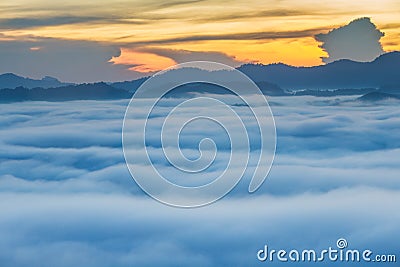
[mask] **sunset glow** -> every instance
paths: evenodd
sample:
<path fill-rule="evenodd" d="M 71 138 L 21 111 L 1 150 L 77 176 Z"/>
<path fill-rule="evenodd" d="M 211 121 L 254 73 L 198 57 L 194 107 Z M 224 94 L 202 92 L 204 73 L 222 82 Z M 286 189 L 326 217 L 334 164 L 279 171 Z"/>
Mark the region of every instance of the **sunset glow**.
<path fill-rule="evenodd" d="M 113 57 L 109 62 L 116 64 L 124 65 L 129 66 L 129 69 L 132 70 L 145 73 L 148 72 L 153 72 L 157 70 L 167 68 L 177 63 L 171 59 L 167 57 L 160 56 L 156 54 L 140 52 L 137 52 L 133 50 L 122 48 L 121 51 L 121 55 L 117 57 Z"/>
<path fill-rule="evenodd" d="M 313 36 L 319 33 L 325 33 L 334 28 L 342 26 L 359 17 L 370 17 L 372 22 L 386 35 L 380 40 L 384 51 L 400 50 L 400 25 L 398 21 L 400 2 L 396 0 L 386 0 L 378 2 L 372 0 L 351 2 L 343 1 L 277 1 L 245 0 L 235 1 L 225 0 L 203 1 L 184 0 L 178 1 L 137 1 L 115 0 L 113 4 L 106 0 L 81 2 L 76 0 L 70 1 L 68 4 L 45 0 L 16 0 L 12 4 L 0 3 L 0 42 L 27 41 L 39 44 L 32 46 L 31 51 L 46 51 L 46 42 L 57 40 L 97 43 L 103 46 L 111 46 L 120 50 L 120 56 L 110 55 L 104 62 L 125 66 L 127 70 L 146 73 L 155 71 L 185 60 L 184 56 L 178 60 L 167 52 L 184 51 L 187 59 L 210 60 L 217 54 L 226 59 L 224 63 L 236 66 L 247 62 L 269 63 L 280 62 L 297 66 L 310 66 L 323 64 L 321 58 L 327 56 Z"/>

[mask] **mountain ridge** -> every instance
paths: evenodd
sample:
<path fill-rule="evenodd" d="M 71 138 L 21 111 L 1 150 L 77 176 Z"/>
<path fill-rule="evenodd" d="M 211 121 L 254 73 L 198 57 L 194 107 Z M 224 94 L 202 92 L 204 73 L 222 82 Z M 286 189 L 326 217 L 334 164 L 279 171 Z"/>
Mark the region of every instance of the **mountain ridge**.
<path fill-rule="evenodd" d="M 41 79 L 34 79 L 17 75 L 13 73 L 2 73 L 4 74 L 0 74 L 0 89 L 13 89 L 20 86 L 31 89 L 32 88 L 39 87 L 47 89 L 48 88 L 65 86 L 70 85 L 73 83 L 69 83 L 61 82 L 56 78 L 49 76 L 45 76 Z"/>
<path fill-rule="evenodd" d="M 237 68 L 248 76 L 253 80 L 258 81 L 267 81 L 278 85 L 284 89 L 290 91 L 311 89 L 326 90 L 349 88 L 353 89 L 368 88 L 377 88 L 387 86 L 400 85 L 400 75 L 398 75 L 398 69 L 400 69 L 400 51 L 395 51 L 386 53 L 378 57 L 374 61 L 368 62 L 358 62 L 346 59 L 336 61 L 323 65 L 311 67 L 296 67 L 288 65 L 282 63 L 265 65 L 259 64 L 245 64 Z"/>
<path fill-rule="evenodd" d="M 345 59 L 323 65 L 311 67 L 297 67 L 279 63 L 266 65 L 260 64 L 244 64 L 238 68 L 254 81 L 265 95 L 273 96 L 294 95 L 333 96 L 338 95 L 362 95 L 378 91 L 384 93 L 400 95 L 400 76 L 397 71 L 400 67 L 400 52 L 396 51 L 384 54 L 370 62 L 357 62 Z M 88 99 L 108 99 L 129 98 L 149 77 L 144 77 L 130 81 L 107 83 L 102 82 L 85 84 L 74 84 L 61 82 L 55 78 L 47 76 L 39 80 L 19 76 L 12 73 L 0 74 L 0 101 L 5 102 L 9 101 L 44 100 L 54 101 Z M 227 93 L 211 85 L 193 86 L 188 85 L 181 88 L 179 92 L 171 95 L 178 97 L 187 93 Z M 187 69 L 188 73 L 175 72 L 175 75 L 193 74 L 193 70 Z"/>

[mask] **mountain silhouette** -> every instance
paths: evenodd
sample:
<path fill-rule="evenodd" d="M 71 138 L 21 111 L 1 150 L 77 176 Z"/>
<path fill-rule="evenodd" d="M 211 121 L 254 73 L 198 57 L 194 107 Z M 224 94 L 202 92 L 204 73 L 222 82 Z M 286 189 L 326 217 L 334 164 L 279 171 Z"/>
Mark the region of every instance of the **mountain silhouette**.
<path fill-rule="evenodd" d="M 372 92 L 367 94 L 366 94 L 358 98 L 357 100 L 365 102 L 375 102 L 385 100 L 395 99 L 400 100 L 400 96 L 393 94 L 386 93 L 382 92 Z"/>
<path fill-rule="evenodd" d="M 325 65 L 310 67 L 294 67 L 280 63 L 267 65 L 255 64 L 245 64 L 238 68 L 252 79 L 257 82 L 265 81 L 276 84 L 286 90 L 299 90 L 312 89 L 316 90 L 339 89 L 377 88 L 390 86 L 400 88 L 400 77 L 399 73 L 400 65 L 400 52 L 391 52 L 382 55 L 371 62 L 357 62 L 349 60 L 339 60 Z"/>
<path fill-rule="evenodd" d="M 312 67 L 293 67 L 281 63 L 268 65 L 254 64 L 245 64 L 238 68 L 253 80 L 259 87 L 263 94 L 272 96 L 297 95 L 329 96 L 346 95 L 364 95 L 363 101 L 389 97 L 396 98 L 400 95 L 400 76 L 397 72 L 400 68 L 400 52 L 391 52 L 382 55 L 371 62 L 356 62 L 349 60 L 340 60 L 324 65 Z M 114 99 L 129 98 L 149 77 L 142 78 L 131 81 L 108 83 L 101 82 L 97 83 L 76 85 L 63 83 L 52 77 L 46 77 L 40 80 L 21 77 L 11 73 L 0 74 L 0 102 L 35 100 L 58 101 L 88 99 Z M 179 90 L 167 95 L 171 97 L 190 96 L 194 93 L 208 93 L 223 94 L 230 93 L 225 89 L 211 84 L 195 83 L 180 86 Z M 186 75 L 198 77 L 203 70 L 193 68 L 189 69 L 171 70 L 174 75 Z M 216 77 L 224 77 L 226 70 L 215 71 Z"/>
<path fill-rule="evenodd" d="M 215 81 L 220 82 L 224 80 L 226 84 L 234 85 L 245 89 L 246 84 L 241 85 L 242 82 L 239 78 L 238 81 L 232 80 L 232 76 L 229 71 L 226 70 L 210 71 L 202 69 L 190 67 L 191 68 L 172 69 L 165 73 L 166 77 L 168 77 L 166 83 L 171 82 L 172 85 L 174 80 L 179 80 L 180 77 L 185 77 L 189 80 L 197 81 L 199 77 L 207 77 Z M 180 85 L 167 95 L 173 97 L 185 96 L 192 93 L 201 93 L 224 94 L 228 94 L 232 92 L 217 85 L 206 82 L 195 82 L 187 84 Z M 260 90 L 266 95 L 275 96 L 282 96 L 287 94 L 284 90 L 277 85 L 266 81 L 255 81 Z M 133 93 L 150 77 L 146 77 L 131 81 L 112 83 L 110 85 L 116 88 L 123 89 Z M 170 85 L 162 83 L 165 87 Z M 156 75 L 153 79 L 158 79 Z"/>
<path fill-rule="evenodd" d="M 112 86 L 116 88 L 125 90 L 131 92 L 133 92 L 137 90 L 146 80 L 150 78 L 151 77 L 145 77 L 141 78 L 131 81 L 116 82 L 109 84 Z"/>
<path fill-rule="evenodd" d="M 71 83 L 65 83 L 61 82 L 55 78 L 49 76 L 45 76 L 45 77 L 39 80 L 36 79 L 26 78 L 10 73 L 0 74 L 0 89 L 4 89 L 7 88 L 12 89 L 18 87 L 24 87 L 29 89 L 37 87 L 45 88 L 58 87 L 62 86 L 71 85 Z"/>
<path fill-rule="evenodd" d="M 267 65 L 257 64 L 246 64 L 237 68 L 248 76 L 259 86 L 262 91 L 268 95 L 284 95 L 291 91 L 306 90 L 302 92 L 296 92 L 297 95 L 312 95 L 321 96 L 365 94 L 384 87 L 392 93 L 400 92 L 400 75 L 398 75 L 398 69 L 400 69 L 400 51 L 386 53 L 380 56 L 371 62 L 357 62 L 349 60 L 340 60 L 324 65 L 309 67 L 295 67 L 280 63 Z M 144 82 L 150 77 L 146 77 L 132 81 L 114 83 L 110 84 L 115 87 L 133 92 Z"/>
<path fill-rule="evenodd" d="M 74 85 L 45 89 L 46 88 L 36 88 L 30 89 L 22 87 L 18 87 L 14 89 L 4 89 L 0 90 L 0 102 L 30 101 L 58 101 L 81 100 L 102 100 L 119 99 L 130 98 L 133 94 L 127 91 L 115 88 L 105 83 L 101 83 Z"/>

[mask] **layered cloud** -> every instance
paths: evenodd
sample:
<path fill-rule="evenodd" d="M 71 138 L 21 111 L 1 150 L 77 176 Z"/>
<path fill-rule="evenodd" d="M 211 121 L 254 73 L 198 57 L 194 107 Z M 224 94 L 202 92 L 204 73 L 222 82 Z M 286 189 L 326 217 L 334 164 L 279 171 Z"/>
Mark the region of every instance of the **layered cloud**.
<path fill-rule="evenodd" d="M 270 175 L 259 191 L 249 196 L 247 192 L 250 176 L 248 172 L 233 192 L 213 205 L 191 210 L 171 208 L 155 201 L 143 193 L 132 179 L 125 164 L 121 147 L 121 130 L 127 100 L 111 101 L 31 102 L 1 105 L 0 143 L 0 261 L 2 266 L 69 266 L 73 265 L 98 266 L 178 266 L 257 266 L 256 252 L 266 244 L 275 249 L 324 249 L 335 244 L 337 238 L 346 237 L 351 248 L 370 249 L 377 253 L 397 253 L 400 217 L 394 212 L 399 201 L 400 182 L 398 178 L 400 151 L 398 102 L 388 102 L 377 105 L 368 105 L 354 101 L 356 97 L 343 97 L 338 99 L 307 97 L 272 97 L 270 102 L 275 118 L 278 136 L 277 154 Z M 228 153 L 227 138 L 219 132 L 201 123 L 184 131 L 181 144 L 186 155 L 198 156 L 198 142 L 200 137 L 212 137 L 219 146 L 219 156 L 207 175 L 217 174 L 224 168 Z M 166 174 L 172 173 L 156 141 L 160 123 L 167 112 L 183 100 L 167 99 L 160 104 L 149 122 L 150 155 L 158 168 Z M 247 121 L 251 119 L 246 107 L 239 105 L 238 98 L 225 96 L 225 100 Z M 181 174 L 176 180 L 190 179 L 186 174 Z M 193 109 L 181 110 L 187 114 L 196 113 Z M 149 168 L 138 161 L 136 168 Z M 253 157 L 257 152 L 256 146 L 252 151 Z M 251 160 L 250 170 L 256 165 Z M 326 267 L 327 262 L 316 265 Z M 249 122 L 251 134 L 253 123 Z"/>
<path fill-rule="evenodd" d="M 310 97 L 274 97 L 271 102 L 277 127 L 278 141 L 276 160 L 268 184 L 260 191 L 280 195 L 295 192 L 303 192 L 310 188 L 324 191 L 347 185 L 380 187 L 390 189 L 399 187 L 396 175 L 398 160 L 393 156 L 399 153 L 400 141 L 397 135 L 400 115 L 395 103 L 374 107 L 355 102 L 347 102 L 345 97 L 339 106 L 337 102 L 326 102 Z M 125 178 L 119 177 L 115 186 L 120 186 L 120 181 L 124 180 L 121 190 L 126 191 L 126 185 L 131 183 L 124 161 L 121 149 L 121 134 L 122 122 L 127 100 L 101 102 L 83 101 L 52 103 L 33 102 L 16 104 L 2 104 L 1 143 L 2 147 L 0 169 L 2 174 L 29 182 L 38 180 L 52 182 L 73 180 L 88 176 L 99 177 L 106 173 L 116 171 L 120 174 L 124 173 Z M 198 156 L 198 142 L 205 137 L 211 137 L 217 145 L 221 156 L 210 171 L 218 172 L 228 157 L 230 146 L 226 134 L 204 122 L 199 121 L 182 132 L 181 145 L 187 155 Z M 155 164 L 167 171 L 171 167 L 162 155 L 160 140 L 160 129 L 164 115 L 183 100 L 168 99 L 160 103 L 164 106 L 153 114 L 149 123 L 149 134 L 147 138 Z M 225 98 L 244 119 L 250 136 L 252 153 L 256 154 L 259 143 L 256 125 L 252 122 L 253 117 L 245 107 L 235 105 L 236 99 Z M 291 187 L 279 186 L 282 182 L 296 184 L 295 190 Z M 374 179 L 382 172 L 386 173 L 384 181 Z M 299 171 L 308 172 L 307 176 L 296 177 Z M 215 116 L 219 116 L 220 110 L 214 110 Z M 188 114 L 192 114 L 195 110 L 187 109 Z M 106 183 L 112 183 L 113 179 L 108 179 Z M 377 155 L 371 162 L 372 155 Z"/>
<path fill-rule="evenodd" d="M 399 195 L 396 191 L 361 188 L 335 190 L 325 194 L 305 194 L 293 197 L 277 198 L 267 196 L 249 199 L 224 201 L 200 210 L 173 210 L 169 207 L 142 198 L 111 194 L 78 194 L 74 195 L 34 194 L 0 194 L 2 216 L 0 222 L 2 238 L 0 242 L 0 258 L 3 266 L 69 266 L 73 265 L 98 266 L 175 266 L 179 265 L 202 266 L 262 266 L 266 264 L 257 262 L 256 253 L 267 244 L 272 249 L 311 249 L 320 250 L 335 246 L 338 237 L 346 237 L 351 248 L 370 249 L 377 253 L 395 253 L 398 249 L 398 227 L 399 217 L 394 211 L 399 200 Z M 316 266 L 326 266 L 329 262 L 311 263 Z M 289 263 L 273 262 L 274 266 L 285 266 Z M 357 264 L 345 263 L 351 266 L 362 266 L 366 263 Z M 300 263 L 295 266 L 309 266 L 310 263 Z M 373 267 L 380 264 L 368 263 Z"/>

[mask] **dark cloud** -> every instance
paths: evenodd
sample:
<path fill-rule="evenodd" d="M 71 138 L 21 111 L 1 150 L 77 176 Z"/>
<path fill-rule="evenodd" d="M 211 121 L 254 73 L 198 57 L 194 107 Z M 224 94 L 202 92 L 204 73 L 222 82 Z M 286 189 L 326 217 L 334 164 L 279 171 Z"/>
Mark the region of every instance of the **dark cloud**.
<path fill-rule="evenodd" d="M 291 17 L 312 16 L 320 16 L 332 14 L 333 13 L 329 10 L 296 9 L 276 9 L 270 8 L 272 9 L 265 9 L 250 11 L 243 11 L 233 12 L 228 14 L 224 13 L 202 17 L 201 16 L 193 18 L 189 18 L 189 20 L 199 22 L 208 22 L 229 21 L 233 21 L 246 19 L 263 18 Z M 335 15 L 342 14 L 347 14 L 351 12 L 341 12 L 335 11 Z"/>
<path fill-rule="evenodd" d="M 273 9 L 271 10 L 253 11 L 249 12 L 245 12 L 245 11 L 227 14 L 211 15 L 211 16 L 196 18 L 191 18 L 188 20 L 199 22 L 210 22 L 227 21 L 231 21 L 240 20 L 248 18 L 263 18 L 284 17 L 293 16 L 312 15 L 312 12 L 308 11 L 295 10 L 291 9 Z"/>
<path fill-rule="evenodd" d="M 385 24 L 381 25 L 381 27 L 379 28 L 386 29 L 399 29 L 400 27 L 400 23 L 388 23 L 390 24 Z"/>
<path fill-rule="evenodd" d="M 314 28 L 302 30 L 286 31 L 271 31 L 255 32 L 239 33 L 223 34 L 207 35 L 209 34 L 201 35 L 194 35 L 190 36 L 169 38 L 156 40 L 151 40 L 144 42 L 132 42 L 125 45 L 142 45 L 149 44 L 147 45 L 158 44 L 179 43 L 200 41 L 219 40 L 264 40 L 285 39 L 307 37 L 312 37 L 317 33 L 327 29 L 324 27 L 319 28 Z M 122 41 L 125 39 L 134 37 L 130 35 L 128 36 L 124 36 L 117 39 Z"/>
<path fill-rule="evenodd" d="M 137 50 L 139 51 L 146 52 L 155 54 L 173 59 L 175 62 L 180 63 L 191 61 L 213 61 L 225 64 L 231 66 L 236 67 L 246 62 L 237 60 L 233 57 L 221 52 L 207 51 L 201 51 L 179 50 L 172 49 L 152 48 L 146 48 L 142 49 Z"/>
<path fill-rule="evenodd" d="M 46 27 L 66 25 L 81 24 L 85 25 L 90 24 L 90 25 L 103 24 L 118 24 L 139 25 L 148 24 L 157 21 L 171 19 L 171 16 L 166 15 L 150 14 L 142 13 L 144 14 L 140 14 L 130 15 L 122 14 L 118 16 L 114 15 L 82 16 L 43 16 L 35 18 L 18 18 L 0 19 L 0 29 L 7 30 L 25 29 L 41 27 Z"/>
<path fill-rule="evenodd" d="M 192 5 L 196 3 L 205 2 L 208 0 L 179 0 L 177 1 L 166 1 L 164 2 L 156 1 L 155 4 L 158 8 L 167 8 L 184 5 Z"/>
<path fill-rule="evenodd" d="M 18 29 L 31 28 L 45 26 L 55 26 L 68 24 L 89 23 L 93 23 L 97 21 L 104 21 L 104 18 L 98 17 L 87 17 L 65 16 L 57 16 L 55 17 L 50 17 L 28 18 L 20 18 L 0 19 L 0 29 Z"/>
<path fill-rule="evenodd" d="M 161 20 L 174 18 L 177 15 L 159 14 L 152 13 L 155 10 L 160 10 L 183 5 L 192 5 L 206 0 L 186 0 L 168 1 L 164 2 L 156 1 L 149 1 L 145 4 L 138 6 L 132 7 L 132 3 L 120 3 L 121 7 L 124 12 L 112 12 L 109 7 L 104 8 L 103 4 L 95 5 L 82 3 L 81 5 L 69 4 L 63 7 L 59 5 L 41 6 L 34 6 L 27 8 L 16 6 L 6 6 L 2 7 L 2 11 L 11 14 L 15 12 L 26 12 L 28 15 L 20 17 L 18 16 L 0 19 L 0 29 L 8 30 L 13 29 L 22 29 L 53 26 L 77 24 L 88 24 L 92 25 L 97 24 L 143 24 L 150 23 Z M 67 15 L 54 16 L 54 11 L 63 15 L 66 8 L 68 11 Z M 32 11 L 40 13 L 35 16 L 30 15 Z M 43 10 L 47 10 L 48 14 L 43 14 Z M 93 13 L 97 15 L 84 15 Z M 86 13 L 81 11 L 87 9 Z"/>
<path fill-rule="evenodd" d="M 375 58 L 384 53 L 380 40 L 385 35 L 371 22 L 370 18 L 361 18 L 355 20 L 344 26 L 332 30 L 325 34 L 322 33 L 315 35 L 315 39 L 320 42 L 322 42 L 321 48 L 327 52 L 329 56 L 322 58 L 324 62 L 329 63 L 341 59 L 348 59 L 365 62 L 374 60 Z"/>
<path fill-rule="evenodd" d="M 58 78 L 63 81 L 72 82 L 117 81 L 126 80 L 130 80 L 143 76 L 140 73 L 128 70 L 129 66 L 117 65 L 108 62 L 112 57 L 120 55 L 120 48 L 114 45 L 87 41 L 78 41 L 55 39 L 37 38 L 28 36 L 23 40 L 5 40 L 0 42 L 0 57 L 3 61 L 0 65 L 0 73 L 6 73 L 10 72 L 24 76 L 36 78 L 41 78 L 45 76 L 52 76 Z"/>

